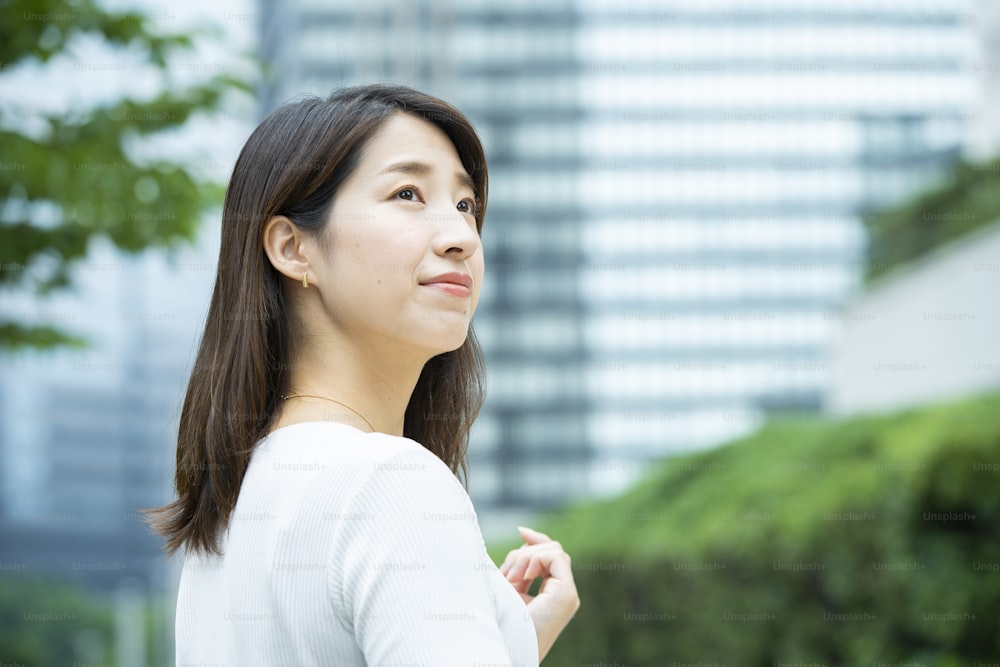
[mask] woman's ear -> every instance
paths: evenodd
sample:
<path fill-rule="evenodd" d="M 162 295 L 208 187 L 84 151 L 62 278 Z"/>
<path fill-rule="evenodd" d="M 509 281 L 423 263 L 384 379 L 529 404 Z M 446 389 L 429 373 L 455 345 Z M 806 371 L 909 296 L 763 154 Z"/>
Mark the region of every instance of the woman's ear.
<path fill-rule="evenodd" d="M 287 217 L 280 214 L 269 219 L 265 225 L 263 237 L 263 246 L 269 260 L 275 269 L 287 277 L 301 283 L 304 275 L 308 275 L 310 267 L 305 233 Z M 310 278 L 317 280 L 314 273 Z"/>

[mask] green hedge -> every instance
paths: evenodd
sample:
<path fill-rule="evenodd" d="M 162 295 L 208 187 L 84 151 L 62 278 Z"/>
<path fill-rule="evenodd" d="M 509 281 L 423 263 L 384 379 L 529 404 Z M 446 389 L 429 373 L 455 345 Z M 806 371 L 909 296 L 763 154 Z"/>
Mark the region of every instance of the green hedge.
<path fill-rule="evenodd" d="M 113 612 L 109 604 L 75 585 L 34 576 L 23 576 L 21 571 L 4 571 L 0 576 L 0 665 L 21 665 L 25 667 L 73 666 L 113 664 L 114 634 Z"/>
<path fill-rule="evenodd" d="M 571 554 L 583 606 L 546 661 L 547 665 L 705 666 L 710 665 L 777 667 L 782 665 L 947 667 L 1000 660 L 1000 394 L 951 405 L 851 421 L 776 422 L 750 437 L 710 451 L 669 459 L 623 497 L 552 513 L 538 525 L 560 540 Z"/>
<path fill-rule="evenodd" d="M 79 583 L 51 576 L 45 577 L 27 568 L 13 567 L 9 561 L 0 570 L 0 667 L 131 667 L 117 659 L 116 651 L 114 594 L 96 592 Z M 173 639 L 172 627 L 173 621 L 172 607 L 159 594 L 148 599 L 144 615 L 144 636 L 147 666 L 162 667 L 168 664 L 168 654 L 172 653 Z"/>

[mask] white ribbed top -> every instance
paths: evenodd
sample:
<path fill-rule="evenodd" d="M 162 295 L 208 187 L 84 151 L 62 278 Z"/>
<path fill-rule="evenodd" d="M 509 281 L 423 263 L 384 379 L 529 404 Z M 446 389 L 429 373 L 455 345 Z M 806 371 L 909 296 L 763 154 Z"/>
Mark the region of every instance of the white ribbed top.
<path fill-rule="evenodd" d="M 333 422 L 309 422 L 280 428 L 262 440 L 254 451 L 219 557 L 186 556 L 178 596 L 176 620 L 176 665 L 242 667 L 257 665 L 361 667 L 538 666 L 537 638 L 525 604 L 488 557 L 471 499 L 440 458 L 410 439 L 363 431 Z"/>

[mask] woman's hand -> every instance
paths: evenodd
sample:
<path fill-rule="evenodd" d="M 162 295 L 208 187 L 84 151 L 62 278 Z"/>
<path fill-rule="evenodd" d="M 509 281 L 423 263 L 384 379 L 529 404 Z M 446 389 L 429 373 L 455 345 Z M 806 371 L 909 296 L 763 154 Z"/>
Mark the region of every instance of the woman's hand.
<path fill-rule="evenodd" d="M 573 578 L 570 557 L 562 548 L 560 544 L 544 534 L 529 528 L 519 527 L 519 531 L 525 542 L 523 546 L 510 552 L 499 569 L 525 601 L 535 627 L 539 649 L 539 660 L 545 657 L 559 635 L 564 629 L 580 606 L 580 602 Z M 526 592 L 537 577 L 542 577 L 542 584 L 536 596 L 531 596 Z"/>

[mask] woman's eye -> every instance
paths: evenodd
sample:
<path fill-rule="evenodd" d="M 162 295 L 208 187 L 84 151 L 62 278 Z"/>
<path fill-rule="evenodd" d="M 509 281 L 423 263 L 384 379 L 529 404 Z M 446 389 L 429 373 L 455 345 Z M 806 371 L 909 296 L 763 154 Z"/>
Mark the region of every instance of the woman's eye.
<path fill-rule="evenodd" d="M 406 200 L 412 200 L 416 198 L 414 190 L 408 188 L 402 190 L 397 193 L 397 197 Z"/>
<path fill-rule="evenodd" d="M 473 201 L 468 199 L 464 199 L 458 203 L 457 207 L 460 212 L 464 213 L 475 214 L 475 206 Z"/>

